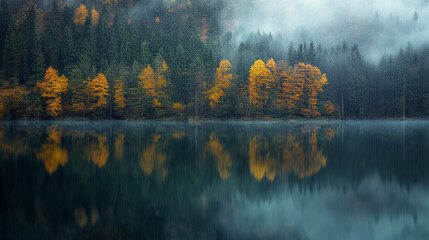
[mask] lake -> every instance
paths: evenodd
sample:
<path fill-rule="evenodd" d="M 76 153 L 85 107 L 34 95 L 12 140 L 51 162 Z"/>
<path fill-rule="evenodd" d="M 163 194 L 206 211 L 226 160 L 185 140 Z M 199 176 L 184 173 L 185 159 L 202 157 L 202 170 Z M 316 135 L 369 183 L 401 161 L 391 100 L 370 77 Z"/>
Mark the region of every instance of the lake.
<path fill-rule="evenodd" d="M 0 239 L 327 239 L 429 239 L 429 121 L 307 121 L 285 122 L 278 121 L 224 122 L 144 122 L 106 121 L 97 122 L 51 121 L 19 121 L 15 122 L 0 122 L 0 167 L 1 171 L 0 218 Z"/>

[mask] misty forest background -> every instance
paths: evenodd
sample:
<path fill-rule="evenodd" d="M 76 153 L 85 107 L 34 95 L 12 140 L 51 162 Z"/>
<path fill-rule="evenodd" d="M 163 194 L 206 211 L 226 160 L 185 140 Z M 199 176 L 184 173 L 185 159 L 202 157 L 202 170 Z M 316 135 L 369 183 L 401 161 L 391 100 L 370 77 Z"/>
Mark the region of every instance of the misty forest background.
<path fill-rule="evenodd" d="M 7 119 L 34 118 L 105 118 L 128 119 L 157 118 L 212 118 L 273 117 L 278 118 L 326 116 L 332 118 L 414 118 L 429 117 L 429 50 L 426 43 L 414 46 L 404 41 L 402 48 L 373 59 L 368 41 L 375 36 L 410 35 L 421 28 L 418 12 L 410 13 L 408 20 L 400 20 L 394 16 L 383 18 L 376 13 L 371 19 L 354 18 L 340 26 L 325 29 L 325 34 L 311 39 L 301 38 L 293 42 L 290 36 L 260 32 L 242 32 L 233 27 L 237 25 L 234 13 L 243 6 L 234 1 L 182 0 L 159 1 L 155 0 L 78 0 L 74 1 L 52 0 L 0 0 L 0 118 Z M 353 32 L 353 40 L 338 37 L 341 31 Z M 305 36 L 305 29 L 299 33 Z"/>

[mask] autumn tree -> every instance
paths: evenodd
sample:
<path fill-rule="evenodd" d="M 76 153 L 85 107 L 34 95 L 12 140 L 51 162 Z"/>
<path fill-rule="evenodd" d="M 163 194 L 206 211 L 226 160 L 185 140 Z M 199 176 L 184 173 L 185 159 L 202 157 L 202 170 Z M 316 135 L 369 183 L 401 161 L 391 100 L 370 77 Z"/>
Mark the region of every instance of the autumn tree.
<path fill-rule="evenodd" d="M 125 108 L 126 104 L 124 86 L 124 84 L 122 80 L 117 80 L 115 83 L 114 90 L 114 94 L 115 110 L 117 113 L 122 114 Z"/>
<path fill-rule="evenodd" d="M 324 106 L 325 106 L 325 111 L 326 115 L 333 115 L 335 110 L 335 108 L 331 101 L 329 100 L 330 101 L 326 102 Z"/>
<path fill-rule="evenodd" d="M 278 85 L 276 89 L 276 95 L 275 106 L 283 112 L 288 114 L 293 115 L 297 114 L 298 105 L 303 93 L 303 86 L 305 79 L 295 73 L 297 72 L 292 68 L 285 62 L 280 62 L 279 66 L 278 79 Z"/>
<path fill-rule="evenodd" d="M 25 96 L 30 93 L 24 86 L 18 84 L 18 81 L 15 79 L 11 85 L 9 82 L 4 82 L 0 88 L 0 119 L 11 119 L 18 118 L 22 117 L 26 115 L 24 112 L 25 108 Z"/>
<path fill-rule="evenodd" d="M 84 25 L 88 16 L 89 16 L 88 10 L 86 6 L 87 5 L 81 4 L 80 5 L 76 10 L 75 13 L 74 23 L 77 25 Z"/>
<path fill-rule="evenodd" d="M 91 21 L 92 25 L 97 25 L 99 20 L 100 16 L 98 11 L 94 9 L 92 9 L 91 12 Z"/>
<path fill-rule="evenodd" d="M 210 106 L 211 108 L 215 108 L 216 104 L 218 104 L 225 95 L 225 91 L 229 89 L 231 86 L 231 81 L 233 77 L 231 73 L 229 73 L 231 69 L 231 65 L 229 61 L 227 60 L 222 60 L 219 65 L 216 72 L 215 86 L 206 92 L 206 97 L 211 100 L 210 101 Z"/>
<path fill-rule="evenodd" d="M 260 59 L 256 61 L 250 68 L 248 81 L 249 81 L 248 91 L 250 103 L 254 105 L 257 108 L 261 108 L 261 111 L 264 112 L 264 107 L 268 102 L 272 88 L 273 88 L 274 84 L 273 76 L 270 70 L 266 66 L 264 62 Z"/>
<path fill-rule="evenodd" d="M 107 103 L 107 98 L 109 95 L 108 90 L 109 92 L 109 85 L 106 78 L 104 74 L 100 73 L 98 73 L 98 75 L 93 79 L 88 79 L 87 86 L 88 95 L 89 103 L 89 109 L 90 111 L 94 111 L 98 109 L 101 109 L 105 107 Z"/>
<path fill-rule="evenodd" d="M 310 64 L 298 63 L 295 67 L 296 78 L 303 78 L 304 80 L 303 96 L 301 99 L 301 107 L 300 111 L 303 116 L 308 117 L 315 117 L 320 115 L 320 112 L 318 112 L 318 94 L 323 91 L 323 86 L 327 84 L 326 74 L 321 74 L 320 70 L 316 67 Z"/>
<path fill-rule="evenodd" d="M 61 100 L 62 96 L 67 90 L 68 80 L 63 74 L 60 78 L 57 71 L 51 67 L 46 70 L 43 82 L 38 82 L 36 86 L 40 89 L 41 97 L 46 98 L 47 110 L 48 115 L 52 117 L 58 117 L 62 112 L 63 107 Z"/>
<path fill-rule="evenodd" d="M 185 106 L 179 102 L 173 104 L 173 108 L 174 112 L 177 117 L 183 117 L 184 115 Z"/>
<path fill-rule="evenodd" d="M 156 71 L 149 65 L 140 72 L 139 79 L 140 79 L 139 84 L 140 88 L 145 92 L 146 97 L 148 97 L 150 102 L 153 109 L 158 110 L 163 107 L 166 102 L 167 95 L 164 91 L 168 84 L 167 78 L 168 68 L 167 64 L 163 61 L 159 63 L 155 62 L 154 61 L 154 65 L 157 65 Z"/>

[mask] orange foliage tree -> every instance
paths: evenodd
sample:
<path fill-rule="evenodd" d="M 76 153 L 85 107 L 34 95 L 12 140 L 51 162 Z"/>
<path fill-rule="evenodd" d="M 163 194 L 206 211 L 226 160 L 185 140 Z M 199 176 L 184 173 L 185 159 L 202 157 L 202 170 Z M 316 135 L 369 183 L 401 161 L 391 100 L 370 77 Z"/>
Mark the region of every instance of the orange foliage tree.
<path fill-rule="evenodd" d="M 61 95 L 65 93 L 67 90 L 68 83 L 68 79 L 63 75 L 59 78 L 57 70 L 50 67 L 46 70 L 43 82 L 38 82 L 37 85 L 41 92 L 41 97 L 46 98 L 47 108 L 47 112 L 49 116 L 56 117 L 61 114 L 62 110 Z"/>
<path fill-rule="evenodd" d="M 177 117 L 178 116 L 183 117 L 184 113 L 185 107 L 184 105 L 178 102 L 173 104 L 173 109 Z"/>
<path fill-rule="evenodd" d="M 108 91 L 109 89 L 109 85 L 106 78 L 104 74 L 100 73 L 98 73 L 98 74 L 93 80 L 89 79 L 87 84 L 88 84 L 89 109 L 91 111 L 93 111 L 105 107 L 107 103 L 107 98 L 109 95 Z"/>
<path fill-rule="evenodd" d="M 326 115 L 333 115 L 335 110 L 335 108 L 331 101 L 329 99 L 329 101 L 325 103 L 325 111 Z"/>
<path fill-rule="evenodd" d="M 12 85 L 8 82 L 4 82 L 0 89 L 0 119 L 7 118 L 21 117 L 26 114 L 23 113 L 24 107 L 24 97 L 30 92 L 23 86 L 19 85 L 17 80 L 15 79 Z"/>
<path fill-rule="evenodd" d="M 227 60 L 222 60 L 220 63 L 216 73 L 215 86 L 211 89 L 206 92 L 206 97 L 211 100 L 210 101 L 210 106 L 213 108 L 220 102 L 222 98 L 225 94 L 224 90 L 230 89 L 231 85 L 231 81 L 233 77 L 229 72 L 231 69 L 231 65 L 229 61 Z"/>
<path fill-rule="evenodd" d="M 99 20 L 100 16 L 98 11 L 94 9 L 92 9 L 91 12 L 91 21 L 92 25 L 97 25 Z"/>
<path fill-rule="evenodd" d="M 149 65 L 140 72 L 139 79 L 140 79 L 139 84 L 141 88 L 145 91 L 146 96 L 150 98 L 152 102 L 152 108 L 160 108 L 164 106 L 162 104 L 167 96 L 164 90 L 166 86 L 167 88 L 168 83 L 167 78 L 168 67 L 165 61 L 162 61 L 157 68 L 156 71 Z"/>
<path fill-rule="evenodd" d="M 285 112 L 292 114 L 296 114 L 297 112 L 299 102 L 303 94 L 303 86 L 305 79 L 296 74 L 294 70 L 285 62 L 280 62 L 280 68 L 278 76 L 278 85 L 276 93 L 277 98 L 275 102 L 276 107 Z"/>
<path fill-rule="evenodd" d="M 81 4 L 80 5 L 76 10 L 75 12 L 75 16 L 74 20 L 75 24 L 80 25 L 84 25 L 86 21 L 86 19 L 89 15 L 88 10 L 86 6 L 87 5 Z"/>
<path fill-rule="evenodd" d="M 301 107 L 300 111 L 303 116 L 308 117 L 315 117 L 320 115 L 317 105 L 319 100 L 317 99 L 319 92 L 323 92 L 323 86 L 327 84 L 326 74 L 321 74 L 320 70 L 316 67 L 310 64 L 298 63 L 295 67 L 296 78 L 304 78 L 303 95 L 301 99 Z"/>
<path fill-rule="evenodd" d="M 275 82 L 273 78 L 273 74 L 271 72 L 266 66 L 264 62 L 260 59 L 256 61 L 250 68 L 248 81 L 249 81 L 248 91 L 250 103 L 257 107 L 257 108 L 261 107 L 262 113 L 264 110 L 264 105 L 266 105 L 269 99 L 270 94 Z"/>
<path fill-rule="evenodd" d="M 126 102 L 125 97 L 124 84 L 122 80 L 118 80 L 115 82 L 114 91 L 114 99 L 116 106 L 115 108 L 118 113 L 122 113 L 125 108 L 126 105 L 125 100 Z"/>

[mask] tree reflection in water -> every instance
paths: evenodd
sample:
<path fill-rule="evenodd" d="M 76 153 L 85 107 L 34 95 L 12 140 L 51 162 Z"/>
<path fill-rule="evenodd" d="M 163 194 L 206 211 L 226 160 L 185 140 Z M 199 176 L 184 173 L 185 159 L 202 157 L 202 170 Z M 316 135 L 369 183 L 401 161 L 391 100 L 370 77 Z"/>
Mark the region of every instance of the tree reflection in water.
<path fill-rule="evenodd" d="M 285 175 L 293 173 L 300 178 L 310 177 L 320 171 L 320 169 L 326 166 L 327 158 L 324 154 L 322 149 L 318 145 L 317 137 L 320 126 L 302 127 L 299 134 L 293 133 L 279 134 L 270 139 L 256 135 L 250 140 L 249 147 L 249 161 L 250 171 L 255 178 L 260 181 L 265 177 L 270 181 L 273 181 L 277 175 Z M 327 129 L 329 140 L 330 141 L 336 133 L 331 128 Z M 327 134 L 320 136 L 326 138 Z"/>
<path fill-rule="evenodd" d="M 321 208 L 320 213 L 344 215 L 347 222 L 356 223 L 350 216 L 381 219 L 391 217 L 411 216 L 418 222 L 424 210 L 412 196 L 421 196 L 422 200 L 427 194 L 414 191 L 429 182 L 425 169 L 429 168 L 427 157 L 429 153 L 429 126 L 406 123 L 405 130 L 393 122 L 370 125 L 359 123 L 325 122 L 279 123 L 159 123 L 63 123 L 36 122 L 18 124 L 0 123 L 0 168 L 3 191 L 0 197 L 0 227 L 10 236 L 27 239 L 35 234 L 40 238 L 62 239 L 73 238 L 123 238 L 158 239 L 166 238 L 195 239 L 216 236 L 218 226 L 230 226 L 231 222 L 219 223 L 217 218 L 237 221 L 256 216 L 252 209 L 266 214 L 270 219 L 282 209 L 310 219 L 319 219 L 312 210 Z M 280 220 L 293 220 L 294 216 L 282 213 Z M 315 206 L 306 210 L 305 205 L 308 201 Z M 289 205 L 292 198 L 302 205 Z M 261 239 L 270 237 L 262 232 Z M 13 154 L 13 145 L 17 150 L 18 154 Z M 109 160 L 113 156 L 117 161 Z M 253 232 L 260 232 L 260 227 Z"/>
<path fill-rule="evenodd" d="M 46 171 L 50 174 L 56 171 L 59 165 L 63 166 L 67 163 L 68 159 L 68 154 L 66 148 L 61 148 L 61 140 L 62 130 L 58 129 L 58 125 L 53 125 L 48 128 L 47 131 L 48 136 L 45 142 L 42 144 L 40 149 L 37 153 L 37 158 L 41 159 L 44 163 Z"/>
<path fill-rule="evenodd" d="M 157 134 L 153 136 L 153 140 L 150 146 L 146 147 L 140 155 L 139 162 L 140 167 L 146 175 L 150 176 L 155 168 L 157 172 L 163 178 L 167 177 L 168 171 L 165 167 L 165 163 L 167 159 L 167 155 L 163 152 L 162 145 L 158 143 L 161 138 L 161 134 Z"/>
<path fill-rule="evenodd" d="M 208 144 L 206 144 L 208 151 L 214 155 L 215 156 L 216 168 L 218 172 L 221 179 L 228 179 L 230 176 L 229 168 L 231 168 L 232 164 L 232 162 L 230 158 L 230 154 L 225 151 L 223 146 L 220 142 L 218 138 L 213 134 L 211 134 L 210 137 Z"/>

